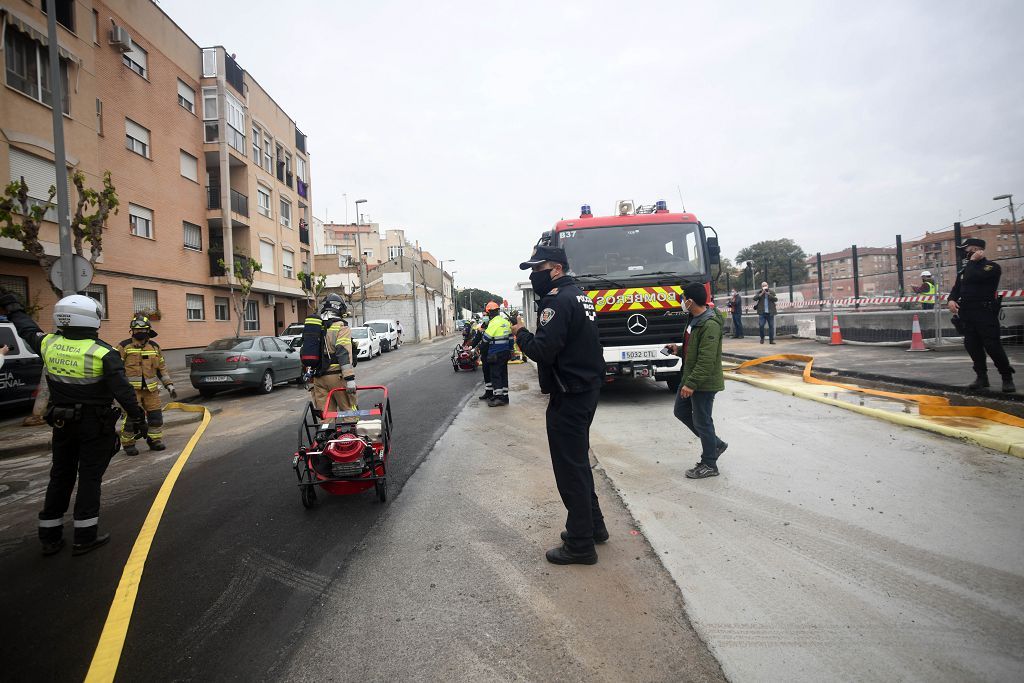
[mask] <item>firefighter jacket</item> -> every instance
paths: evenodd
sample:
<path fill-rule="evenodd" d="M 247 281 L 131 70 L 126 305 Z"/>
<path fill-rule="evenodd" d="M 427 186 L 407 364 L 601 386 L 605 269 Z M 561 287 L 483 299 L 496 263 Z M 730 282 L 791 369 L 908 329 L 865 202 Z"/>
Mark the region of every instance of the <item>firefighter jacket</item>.
<path fill-rule="evenodd" d="M 498 314 L 488 321 L 482 333 L 482 341 L 487 344 L 487 355 L 490 356 L 505 352 L 511 352 L 512 348 L 511 329 L 511 324 L 508 319 L 502 315 Z"/>
<path fill-rule="evenodd" d="M 355 379 L 354 369 L 356 361 L 351 336 L 351 328 L 340 320 L 335 320 L 325 332 L 325 347 L 331 356 L 326 374 L 341 374 L 346 381 Z"/>
<path fill-rule="evenodd" d="M 166 364 L 159 345 L 152 340 L 148 340 L 140 345 L 134 339 L 130 338 L 121 342 L 116 348 L 124 364 L 127 377 L 130 384 L 137 390 L 158 391 L 160 384 L 164 382 L 164 377 L 167 373 Z"/>
<path fill-rule="evenodd" d="M 538 375 L 542 392 L 580 393 L 599 388 L 604 380 L 605 362 L 596 321 L 596 311 L 592 300 L 579 288 L 571 277 L 565 276 L 553 281 L 553 288 L 540 299 L 538 327 L 535 334 L 521 327 L 515 339 L 523 353 L 538 364 Z"/>
<path fill-rule="evenodd" d="M 52 405 L 68 407 L 78 404 L 105 407 L 109 407 L 115 398 L 132 420 L 144 420 L 144 414 L 126 377 L 123 363 L 112 347 L 98 339 L 98 330 L 84 327 L 68 327 L 55 334 L 45 334 L 30 316 L 22 311 L 8 313 L 8 318 L 29 347 L 43 359 Z"/>

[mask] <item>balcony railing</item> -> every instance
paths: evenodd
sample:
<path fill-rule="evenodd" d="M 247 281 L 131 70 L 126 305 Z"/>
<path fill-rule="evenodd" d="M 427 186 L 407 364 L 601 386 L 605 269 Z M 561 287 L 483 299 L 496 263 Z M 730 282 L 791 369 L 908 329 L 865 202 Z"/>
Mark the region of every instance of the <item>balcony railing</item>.
<path fill-rule="evenodd" d="M 303 244 L 308 245 L 310 244 L 309 235 L 309 229 L 305 226 L 304 221 L 300 223 L 299 230 L 300 242 Z"/>
<path fill-rule="evenodd" d="M 230 207 L 232 212 L 248 217 L 248 197 L 232 188 L 230 191 Z M 221 209 L 221 190 L 219 186 L 207 186 L 207 203 L 208 209 Z"/>
<path fill-rule="evenodd" d="M 210 273 L 211 277 L 221 277 L 226 275 L 226 268 L 219 263 L 224 258 L 224 254 L 220 251 L 208 251 L 210 267 Z M 242 264 L 247 263 L 246 255 L 242 254 L 235 254 L 235 262 Z"/>

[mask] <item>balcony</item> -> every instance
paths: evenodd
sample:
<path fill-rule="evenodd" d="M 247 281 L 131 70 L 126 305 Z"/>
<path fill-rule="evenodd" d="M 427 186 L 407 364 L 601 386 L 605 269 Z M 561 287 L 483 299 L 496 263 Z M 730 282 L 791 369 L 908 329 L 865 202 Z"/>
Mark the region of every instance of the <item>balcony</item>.
<path fill-rule="evenodd" d="M 209 253 L 210 273 L 210 277 L 222 277 L 226 276 L 226 268 L 219 263 L 224 257 L 223 251 L 210 251 Z M 243 264 L 247 263 L 247 257 L 243 254 L 235 254 L 235 263 Z"/>
<path fill-rule="evenodd" d="M 233 189 L 230 189 L 230 205 L 231 211 L 245 217 L 249 217 L 248 206 L 248 197 Z M 207 186 L 207 203 L 208 209 L 221 209 L 221 191 L 219 186 Z"/>
<path fill-rule="evenodd" d="M 308 226 L 304 220 L 300 220 L 299 226 L 299 230 L 300 242 L 308 246 L 310 243 L 310 239 Z"/>
<path fill-rule="evenodd" d="M 307 198 L 308 200 L 309 189 L 309 185 L 301 179 L 297 179 L 297 191 L 300 197 Z"/>

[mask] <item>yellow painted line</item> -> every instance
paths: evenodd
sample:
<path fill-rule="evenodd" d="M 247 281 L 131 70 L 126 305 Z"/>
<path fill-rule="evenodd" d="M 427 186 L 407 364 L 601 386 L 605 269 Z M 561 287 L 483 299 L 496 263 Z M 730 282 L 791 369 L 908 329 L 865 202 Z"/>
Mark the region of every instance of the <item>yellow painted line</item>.
<path fill-rule="evenodd" d="M 173 487 L 192 452 L 211 420 L 211 416 L 206 407 L 172 402 L 164 406 L 164 410 L 178 410 L 203 413 L 202 421 L 166 476 L 146 517 L 124 569 L 85 680 L 88 683 L 114 681 L 137 596 L 146 560 Z"/>

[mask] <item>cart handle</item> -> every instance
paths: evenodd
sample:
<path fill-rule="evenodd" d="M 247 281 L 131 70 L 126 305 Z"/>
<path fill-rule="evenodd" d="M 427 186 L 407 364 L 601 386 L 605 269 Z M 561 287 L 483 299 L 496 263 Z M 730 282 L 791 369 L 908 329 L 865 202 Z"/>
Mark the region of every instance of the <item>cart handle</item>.
<path fill-rule="evenodd" d="M 325 419 L 335 419 L 341 417 L 381 416 L 381 409 L 374 409 L 372 410 L 340 411 L 336 411 L 324 410 L 322 417 Z M 357 386 L 355 391 L 383 391 L 383 398 L 381 405 L 388 404 L 388 387 L 381 385 L 370 385 L 366 386 Z M 346 387 L 338 387 L 330 390 L 325 400 L 325 406 L 331 405 L 331 400 L 334 393 L 347 391 Z"/>

